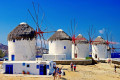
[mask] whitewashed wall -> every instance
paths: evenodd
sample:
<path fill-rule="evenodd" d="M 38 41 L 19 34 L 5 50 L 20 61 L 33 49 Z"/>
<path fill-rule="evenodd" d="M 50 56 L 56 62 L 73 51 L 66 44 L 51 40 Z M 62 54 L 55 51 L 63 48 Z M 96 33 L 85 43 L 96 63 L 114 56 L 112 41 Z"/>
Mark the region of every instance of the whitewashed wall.
<path fill-rule="evenodd" d="M 75 53 L 77 53 L 77 49 L 75 45 L 76 44 L 72 44 L 72 50 L 71 48 L 72 52 L 72 59 L 76 58 L 75 57 Z"/>
<path fill-rule="evenodd" d="M 77 58 L 84 58 L 89 57 L 89 44 L 77 44 Z"/>
<path fill-rule="evenodd" d="M 36 42 L 35 38 L 32 40 L 15 40 L 15 42 L 11 41 L 8 41 L 8 45 L 9 55 L 9 61 L 11 61 L 11 55 L 15 55 L 15 61 L 24 61 L 35 60 L 36 49 L 35 48 Z"/>
<path fill-rule="evenodd" d="M 76 47 L 73 43 L 72 46 L 72 58 L 75 58 L 74 52 L 75 53 L 77 54 L 77 58 L 83 58 L 86 59 L 84 58 L 89 57 L 89 44 L 77 44 Z M 74 50 L 75 48 L 75 52 Z"/>
<path fill-rule="evenodd" d="M 52 54 L 54 55 L 50 54 L 43 54 L 43 58 L 42 56 L 43 60 L 47 61 L 45 60 L 49 61 L 58 60 L 66 60 L 66 55 L 64 54 L 56 54 L 58 55 Z"/>
<path fill-rule="evenodd" d="M 72 42 L 68 40 L 58 40 L 54 41 L 49 41 L 49 54 L 66 54 L 66 59 L 69 60 L 71 59 L 71 54 Z M 64 46 L 66 46 L 66 49 L 64 49 Z"/>
<path fill-rule="evenodd" d="M 103 44 L 98 44 L 96 45 L 92 45 L 92 56 L 95 60 L 96 59 L 100 58 L 98 59 L 104 59 L 108 58 L 107 45 Z M 95 54 L 97 54 L 97 58 L 96 58 L 95 58 Z"/>
<path fill-rule="evenodd" d="M 26 74 L 27 72 L 27 71 L 31 73 L 29 74 L 35 75 L 39 75 L 39 69 L 36 68 L 37 65 L 40 65 L 40 62 L 33 61 L 23 62 L 25 61 L 21 62 L 23 61 L 14 61 L 8 62 L 9 61 L 3 63 L 3 68 L 5 72 L 6 66 L 6 65 L 10 64 L 8 65 L 12 64 L 13 66 L 13 74 L 22 74 L 22 73 L 24 70 Z M 47 74 L 48 76 L 51 72 L 52 74 L 54 70 L 53 67 L 53 63 L 55 62 L 51 62 L 46 61 L 46 64 L 49 65 L 49 69 L 47 69 Z M 31 67 L 27 67 L 27 64 L 31 65 L 29 66 Z M 23 66 L 23 63 L 25 63 L 25 66 Z M 51 65 L 50 67 L 50 62 L 51 64 Z M 45 61 L 44 60 L 44 62 L 45 62 Z"/>

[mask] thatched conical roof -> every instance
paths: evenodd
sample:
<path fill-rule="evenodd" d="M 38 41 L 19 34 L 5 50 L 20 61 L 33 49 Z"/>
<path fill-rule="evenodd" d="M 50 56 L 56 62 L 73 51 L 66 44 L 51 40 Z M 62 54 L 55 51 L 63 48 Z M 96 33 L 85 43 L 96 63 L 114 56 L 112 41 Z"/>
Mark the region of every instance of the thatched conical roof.
<path fill-rule="evenodd" d="M 72 40 L 72 38 L 68 35 L 61 29 L 60 29 L 52 35 L 48 40 L 48 41 L 59 40 Z"/>
<path fill-rule="evenodd" d="M 77 40 L 75 42 L 76 44 L 81 43 L 88 43 L 88 40 L 80 34 L 76 37 Z"/>
<path fill-rule="evenodd" d="M 91 43 L 94 44 L 106 44 L 106 41 L 100 36 L 99 36 Z"/>
<path fill-rule="evenodd" d="M 28 39 L 32 39 L 35 38 L 35 30 L 26 23 L 20 23 L 15 29 L 8 34 L 7 40 L 21 40 L 22 38 L 28 40 Z"/>

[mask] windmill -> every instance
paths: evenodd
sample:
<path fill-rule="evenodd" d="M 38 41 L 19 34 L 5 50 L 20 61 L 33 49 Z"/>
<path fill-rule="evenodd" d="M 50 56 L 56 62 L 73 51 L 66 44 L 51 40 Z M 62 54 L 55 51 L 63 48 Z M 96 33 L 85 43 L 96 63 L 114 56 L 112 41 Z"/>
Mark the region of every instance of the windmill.
<path fill-rule="evenodd" d="M 79 41 L 86 40 L 80 33 L 76 38 L 76 30 L 77 24 L 75 24 L 75 18 L 74 20 L 74 27 L 72 27 L 72 19 L 71 22 L 71 27 L 72 35 L 70 32 L 69 30 L 70 35 L 71 34 L 72 39 L 72 58 L 74 59 L 82 57 L 81 53 L 78 51 L 82 49 L 78 47 L 78 45 Z M 82 45 L 82 44 L 81 43 L 81 45 Z M 80 45 L 79 44 L 79 46 L 80 46 Z M 84 52 L 83 53 L 84 55 Z M 81 55 L 81 56 L 80 57 L 80 55 Z"/>
<path fill-rule="evenodd" d="M 93 28 L 93 24 L 91 28 L 90 26 L 88 30 L 89 44 L 89 55 L 92 55 L 92 44 L 93 40 L 95 37 L 95 33 L 96 31 L 94 27 Z"/>
<path fill-rule="evenodd" d="M 35 14 L 35 19 L 29 9 L 28 10 L 28 11 L 32 18 L 37 27 L 36 28 L 35 35 L 36 33 L 36 39 L 38 39 L 38 36 L 40 38 L 41 46 L 40 45 L 42 52 L 40 53 L 43 53 L 43 51 L 42 47 L 43 49 L 42 44 L 44 42 L 45 49 L 46 47 L 44 35 L 44 33 L 51 33 L 56 31 L 49 31 L 45 32 L 45 31 L 47 28 L 43 30 L 41 29 L 43 21 L 45 15 L 44 11 L 43 14 L 42 19 L 40 25 L 38 20 L 39 18 L 38 14 L 39 16 L 39 7 L 40 5 L 38 3 L 38 8 L 37 12 L 34 4 L 34 2 L 32 2 Z M 37 47 L 37 42 L 36 45 Z M 37 53 L 37 55 L 38 55 L 38 54 Z"/>
<path fill-rule="evenodd" d="M 109 35 L 109 31 L 106 31 L 106 32 L 107 41 L 106 39 L 107 49 L 109 52 L 111 56 L 111 53 L 118 52 L 116 50 L 120 49 L 120 48 L 115 48 L 114 45 L 119 44 L 119 42 L 115 42 L 114 43 L 112 34 L 110 32 L 111 35 Z M 110 39 L 112 40 L 109 40 Z M 110 57 L 109 56 L 109 58 L 110 58 Z"/>
<path fill-rule="evenodd" d="M 113 49 L 109 47 L 112 46 L 110 45 L 117 44 L 117 42 L 109 41 L 109 39 L 108 35 L 109 37 L 108 33 L 110 32 L 106 31 L 106 35 L 107 39 L 106 37 L 107 40 L 105 40 L 101 37 L 100 36 L 98 37 L 93 41 L 94 40 L 91 41 L 92 45 L 92 49 L 93 47 L 92 52 L 93 50 L 92 55 L 94 57 L 96 55 L 95 59 L 96 58 L 98 57 L 99 58 L 110 58 L 111 54 L 111 49 Z M 101 44 L 101 45 L 100 46 L 100 44 Z M 95 55 L 94 56 L 94 54 L 95 54 Z"/>
<path fill-rule="evenodd" d="M 119 42 L 115 42 L 111 44 L 111 48 L 109 49 L 111 49 L 111 53 L 118 52 L 115 50 L 119 50 L 120 48 L 114 47 L 115 44 L 119 44 Z M 111 34 L 111 42 L 113 42 L 113 36 Z"/>

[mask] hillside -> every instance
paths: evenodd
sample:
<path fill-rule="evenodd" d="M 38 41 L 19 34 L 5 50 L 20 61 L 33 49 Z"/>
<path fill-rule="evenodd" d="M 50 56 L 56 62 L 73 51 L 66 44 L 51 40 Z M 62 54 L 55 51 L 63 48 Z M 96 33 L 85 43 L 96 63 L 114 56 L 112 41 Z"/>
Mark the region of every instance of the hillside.
<path fill-rule="evenodd" d="M 1 50 L 6 53 L 5 54 L 7 57 L 8 53 L 8 46 L 1 43 L 0 44 L 0 50 Z"/>

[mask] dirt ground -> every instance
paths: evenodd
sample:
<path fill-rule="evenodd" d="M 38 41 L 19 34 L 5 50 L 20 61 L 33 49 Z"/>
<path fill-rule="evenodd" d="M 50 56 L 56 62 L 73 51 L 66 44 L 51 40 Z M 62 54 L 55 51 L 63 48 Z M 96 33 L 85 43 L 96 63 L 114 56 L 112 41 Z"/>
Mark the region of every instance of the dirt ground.
<path fill-rule="evenodd" d="M 63 78 L 59 80 L 120 80 L 120 68 L 117 68 L 117 72 L 115 74 L 114 69 L 114 64 L 110 64 L 112 65 L 105 63 L 98 63 L 100 64 L 92 65 L 78 65 L 76 66 L 77 68 L 76 72 L 70 71 L 70 66 L 68 65 L 58 65 L 56 66 L 61 67 L 63 66 L 63 70 L 65 71 L 66 75 L 61 77 Z M 0 74 L 0 80 L 53 80 L 53 77 L 28 77 L 12 76 L 7 76 L 4 74 Z M 56 80 L 58 80 L 57 78 Z"/>

